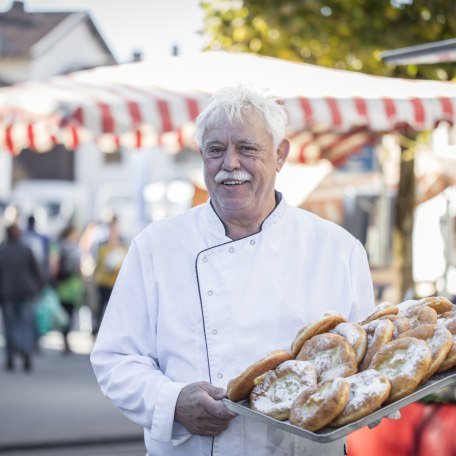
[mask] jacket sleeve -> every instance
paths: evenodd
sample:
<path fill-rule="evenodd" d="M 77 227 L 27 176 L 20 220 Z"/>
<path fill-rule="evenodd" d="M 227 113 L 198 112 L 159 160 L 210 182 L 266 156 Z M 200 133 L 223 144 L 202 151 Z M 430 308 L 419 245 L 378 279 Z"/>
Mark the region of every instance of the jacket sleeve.
<path fill-rule="evenodd" d="M 135 239 L 124 261 L 104 316 L 91 357 L 91 362 L 102 391 L 128 418 L 150 431 L 150 437 L 159 441 L 168 442 L 172 439 L 175 405 L 179 394 L 185 384 L 173 382 L 160 371 L 157 353 L 157 327 L 158 297 L 152 262 L 145 254 L 141 257 L 140 252 L 144 246 L 139 247 Z"/>
<path fill-rule="evenodd" d="M 362 245 L 359 241 L 356 241 L 351 253 L 350 262 L 353 302 L 349 317 L 349 321 L 357 322 L 363 319 L 369 314 L 373 312 L 375 308 L 375 302 L 372 279 L 369 266 L 366 252 Z"/>

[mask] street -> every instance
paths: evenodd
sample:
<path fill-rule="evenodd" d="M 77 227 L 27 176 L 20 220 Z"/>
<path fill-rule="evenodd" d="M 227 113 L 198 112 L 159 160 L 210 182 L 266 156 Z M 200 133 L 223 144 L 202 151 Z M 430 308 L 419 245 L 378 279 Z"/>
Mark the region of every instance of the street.
<path fill-rule="evenodd" d="M 0 356 L 1 368 L 0 375 L 0 454 L 17 455 L 51 456 L 56 455 L 89 456 L 110 455 L 143 456 L 146 452 L 142 439 L 142 429 L 123 416 L 102 394 L 93 374 L 88 355 L 92 342 L 91 337 L 88 333 L 72 332 L 70 340 L 75 353 L 63 356 L 61 336 L 57 333 L 51 333 L 41 340 L 41 350 L 34 360 L 34 370 L 30 373 L 24 373 L 18 364 L 14 372 L 3 371 L 4 358 L 3 349 Z"/>

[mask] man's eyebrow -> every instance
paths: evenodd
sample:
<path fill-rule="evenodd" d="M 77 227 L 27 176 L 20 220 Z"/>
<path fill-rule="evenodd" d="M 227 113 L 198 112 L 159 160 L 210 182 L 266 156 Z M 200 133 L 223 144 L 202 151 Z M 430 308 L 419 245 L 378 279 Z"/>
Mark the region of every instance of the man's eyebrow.
<path fill-rule="evenodd" d="M 223 141 L 222 141 L 218 139 L 211 139 L 213 140 L 208 140 L 205 144 L 204 146 L 206 147 L 214 144 L 223 144 Z"/>

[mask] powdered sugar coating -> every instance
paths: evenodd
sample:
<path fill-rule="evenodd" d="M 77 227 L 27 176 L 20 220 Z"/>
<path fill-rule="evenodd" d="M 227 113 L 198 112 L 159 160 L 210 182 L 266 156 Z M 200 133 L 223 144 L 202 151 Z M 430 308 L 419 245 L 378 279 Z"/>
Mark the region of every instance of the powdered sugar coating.
<path fill-rule="evenodd" d="M 360 330 L 364 330 L 361 325 L 349 322 L 344 322 L 336 326 L 333 330 L 329 331 L 331 333 L 337 334 L 345 338 L 349 344 L 353 346 L 358 343 L 360 336 Z"/>
<path fill-rule="evenodd" d="M 371 402 L 380 395 L 383 395 L 385 391 L 389 391 L 390 387 L 389 382 L 384 375 L 373 369 L 369 369 L 346 378 L 350 384 L 350 390 L 349 401 L 344 410 L 351 412 L 352 410 L 356 410 L 367 403 Z"/>
<path fill-rule="evenodd" d="M 279 419 L 286 419 L 288 413 L 294 400 L 307 387 L 316 385 L 316 380 L 317 376 L 315 367 L 310 363 L 304 361 L 290 360 L 282 363 L 273 371 L 269 371 L 263 379 L 253 390 L 251 394 L 251 407 L 255 410 L 268 415 L 275 415 Z"/>
<path fill-rule="evenodd" d="M 357 365 L 355 353 L 352 348 L 343 337 L 335 334 L 325 333 L 313 337 L 305 343 L 297 358 L 298 359 L 310 362 L 316 367 L 319 382 L 323 382 L 336 377 L 345 377 L 351 375 L 357 371 Z"/>
<path fill-rule="evenodd" d="M 347 380 L 343 378 L 336 378 L 320 384 L 315 387 L 306 390 L 294 401 L 290 414 L 290 422 L 295 425 L 302 427 L 309 430 L 317 430 L 329 423 L 338 415 L 339 415 L 347 403 L 349 395 L 349 384 Z"/>
<path fill-rule="evenodd" d="M 370 363 L 370 367 L 384 373 L 389 379 L 391 383 L 391 393 L 386 403 L 390 403 L 407 395 L 414 391 L 427 373 L 431 362 L 431 353 L 427 343 L 422 340 L 412 337 L 401 337 L 384 345 L 375 355 Z"/>

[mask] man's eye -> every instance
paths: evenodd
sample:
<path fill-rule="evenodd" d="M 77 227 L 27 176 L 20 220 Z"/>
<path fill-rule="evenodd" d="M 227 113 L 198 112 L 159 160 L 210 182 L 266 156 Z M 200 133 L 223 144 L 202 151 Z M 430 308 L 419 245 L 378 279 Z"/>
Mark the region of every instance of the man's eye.
<path fill-rule="evenodd" d="M 223 154 L 223 148 L 219 147 L 214 147 L 206 150 L 206 154 L 209 156 L 218 156 Z"/>
<path fill-rule="evenodd" d="M 256 151 L 255 147 L 251 146 L 243 145 L 245 146 L 241 146 L 240 149 L 241 151 L 247 153 L 251 153 Z"/>

